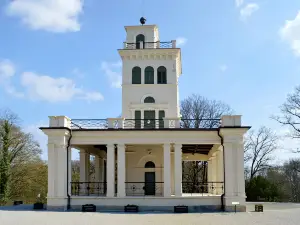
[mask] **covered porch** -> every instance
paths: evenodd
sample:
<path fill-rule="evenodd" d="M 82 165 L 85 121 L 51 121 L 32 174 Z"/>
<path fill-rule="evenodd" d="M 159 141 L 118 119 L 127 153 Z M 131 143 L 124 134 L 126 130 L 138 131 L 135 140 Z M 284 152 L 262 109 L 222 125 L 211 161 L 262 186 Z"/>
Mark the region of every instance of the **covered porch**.
<path fill-rule="evenodd" d="M 135 197 L 190 197 L 219 196 L 223 194 L 224 190 L 224 186 L 223 153 L 220 145 L 204 144 L 124 144 L 124 147 L 117 144 L 112 146 L 102 145 L 78 145 L 73 147 L 78 149 L 80 153 L 80 179 L 76 181 L 72 180 L 71 185 L 71 192 L 72 196 L 85 196 L 116 197 L 134 196 Z M 112 154 L 108 155 L 107 152 L 109 147 L 113 147 Z M 95 171 L 91 172 L 91 164 L 93 165 Z M 164 179 L 165 176 L 170 179 Z M 108 192 L 108 185 L 110 189 Z M 91 161 L 91 155 L 93 156 Z M 114 165 L 109 168 L 110 165 Z"/>

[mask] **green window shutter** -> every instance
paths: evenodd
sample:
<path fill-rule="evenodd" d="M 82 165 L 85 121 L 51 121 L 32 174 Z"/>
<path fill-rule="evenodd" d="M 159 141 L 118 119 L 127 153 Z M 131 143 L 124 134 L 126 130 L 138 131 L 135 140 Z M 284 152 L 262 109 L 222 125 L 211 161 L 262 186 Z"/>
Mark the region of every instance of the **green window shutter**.
<path fill-rule="evenodd" d="M 148 67 L 145 68 L 145 84 L 154 84 L 154 71 L 153 67 L 148 66 Z"/>
<path fill-rule="evenodd" d="M 163 118 L 165 118 L 165 111 L 164 110 L 160 110 L 159 113 L 159 128 L 164 128 L 164 122 Z"/>
<path fill-rule="evenodd" d="M 157 70 L 157 83 L 160 84 L 166 84 L 167 82 L 167 71 L 165 67 L 164 66 L 160 66 Z"/>
<path fill-rule="evenodd" d="M 140 110 L 136 110 L 135 113 L 135 119 L 134 117 L 135 121 L 134 119 L 135 124 L 135 128 L 137 129 L 141 128 L 141 111 Z"/>

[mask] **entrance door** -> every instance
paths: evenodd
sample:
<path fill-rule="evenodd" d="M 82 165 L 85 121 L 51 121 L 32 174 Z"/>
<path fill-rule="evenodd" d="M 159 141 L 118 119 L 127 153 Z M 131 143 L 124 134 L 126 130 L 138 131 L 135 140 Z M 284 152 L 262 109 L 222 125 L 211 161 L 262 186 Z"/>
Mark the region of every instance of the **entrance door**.
<path fill-rule="evenodd" d="M 155 195 L 155 172 L 145 172 L 145 195 Z"/>
<path fill-rule="evenodd" d="M 154 110 L 152 111 L 144 111 L 144 128 L 155 128 L 155 112 Z"/>

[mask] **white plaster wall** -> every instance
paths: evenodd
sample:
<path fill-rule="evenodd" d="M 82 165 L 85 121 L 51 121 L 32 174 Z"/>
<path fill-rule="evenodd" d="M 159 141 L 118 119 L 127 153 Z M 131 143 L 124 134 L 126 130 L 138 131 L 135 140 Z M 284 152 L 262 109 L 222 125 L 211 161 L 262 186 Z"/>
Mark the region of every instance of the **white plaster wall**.
<path fill-rule="evenodd" d="M 142 34 L 145 36 L 145 42 L 155 42 L 159 40 L 159 35 L 157 27 L 154 25 L 148 25 L 144 26 L 138 26 L 126 27 L 127 33 L 126 42 L 131 43 L 135 43 L 137 35 Z"/>
<path fill-rule="evenodd" d="M 75 205 L 92 204 L 104 206 L 123 206 L 128 204 L 132 204 L 140 206 L 166 206 L 185 205 L 190 206 L 213 205 L 221 205 L 221 200 L 220 196 L 203 196 L 201 197 L 181 197 L 177 198 L 173 197 L 167 198 L 163 197 L 132 197 L 118 198 L 84 197 L 72 197 L 71 205 Z"/>
<path fill-rule="evenodd" d="M 132 115 L 130 110 L 131 104 L 139 104 L 143 103 L 143 99 L 147 96 L 152 96 L 155 100 L 155 104 L 167 104 L 166 117 L 179 117 L 179 103 L 178 84 L 178 80 L 175 68 L 176 62 L 174 59 L 148 60 L 140 60 L 123 60 L 122 97 L 122 107 L 123 117 L 131 119 Z M 160 66 L 164 66 L 167 70 L 167 84 L 157 84 L 157 68 Z M 152 66 L 154 69 L 154 84 L 144 84 L 144 71 L 147 66 Z M 136 66 L 140 66 L 142 73 L 142 84 L 132 84 L 132 69 Z M 150 104 L 145 104 L 145 110 L 149 105 Z"/>

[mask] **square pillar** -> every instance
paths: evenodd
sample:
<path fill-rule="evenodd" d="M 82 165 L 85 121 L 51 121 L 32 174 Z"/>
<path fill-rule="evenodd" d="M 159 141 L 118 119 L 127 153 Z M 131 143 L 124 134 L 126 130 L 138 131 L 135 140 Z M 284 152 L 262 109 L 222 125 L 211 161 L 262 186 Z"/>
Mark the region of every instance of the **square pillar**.
<path fill-rule="evenodd" d="M 117 152 L 118 156 L 117 155 L 118 162 L 117 173 L 118 173 L 117 177 L 118 181 L 117 196 L 120 197 L 124 197 L 126 196 L 125 189 L 125 178 L 126 174 L 125 161 L 125 145 L 123 144 L 118 144 L 117 148 Z"/>
<path fill-rule="evenodd" d="M 114 197 L 115 195 L 115 148 L 114 144 L 107 144 L 107 197 Z"/>
<path fill-rule="evenodd" d="M 170 157 L 170 145 L 168 142 L 166 145 L 165 143 L 163 147 L 164 149 L 164 197 L 170 197 L 171 195 L 171 164 Z"/>
<path fill-rule="evenodd" d="M 175 196 L 177 197 L 181 197 L 182 195 L 182 144 L 175 144 L 174 147 L 174 158 L 175 174 L 174 178 L 175 184 Z"/>
<path fill-rule="evenodd" d="M 217 153 L 217 180 L 215 181 L 219 182 L 216 184 L 216 192 L 218 195 L 222 195 L 224 191 L 224 184 L 221 182 L 224 182 L 224 176 L 223 159 L 223 151 L 221 150 L 220 149 Z"/>
<path fill-rule="evenodd" d="M 52 144 L 48 144 L 48 189 L 47 198 L 56 196 L 56 192 L 57 174 L 56 170 L 57 170 L 56 160 L 56 156 L 55 145 L 51 143 Z"/>
<path fill-rule="evenodd" d="M 55 145 L 56 156 L 56 164 L 55 175 L 56 185 L 55 189 L 56 193 L 56 197 L 64 198 L 67 197 L 68 192 L 70 193 L 70 184 L 71 178 L 70 174 L 71 170 L 70 166 L 71 156 L 70 149 L 66 150 L 66 145 L 62 144 L 64 145 L 58 144 L 60 145 Z M 69 168 L 69 172 L 68 181 L 67 179 L 67 165 Z M 69 161 L 67 163 L 67 153 Z M 68 184 L 68 191 L 67 189 L 67 182 Z"/>

